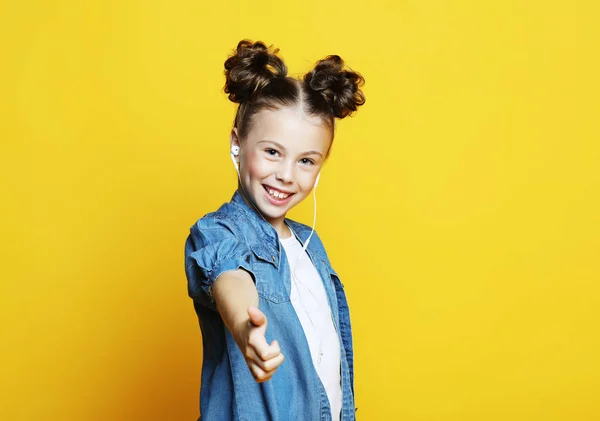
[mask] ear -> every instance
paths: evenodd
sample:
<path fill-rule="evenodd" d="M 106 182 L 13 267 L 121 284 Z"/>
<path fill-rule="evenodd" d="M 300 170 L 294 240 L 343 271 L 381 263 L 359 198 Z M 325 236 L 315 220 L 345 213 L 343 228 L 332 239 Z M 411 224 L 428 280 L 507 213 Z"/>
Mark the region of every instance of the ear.
<path fill-rule="evenodd" d="M 238 131 L 236 127 L 234 127 L 231 132 L 230 135 L 230 151 L 233 146 L 240 146 L 240 140 L 238 135 Z"/>

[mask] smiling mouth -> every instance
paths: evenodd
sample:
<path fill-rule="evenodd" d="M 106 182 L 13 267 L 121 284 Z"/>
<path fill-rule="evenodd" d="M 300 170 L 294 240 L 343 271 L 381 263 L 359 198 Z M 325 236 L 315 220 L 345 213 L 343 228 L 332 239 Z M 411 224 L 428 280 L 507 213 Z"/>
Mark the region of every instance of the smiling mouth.
<path fill-rule="evenodd" d="M 277 190 L 265 185 L 263 185 L 263 187 L 268 194 L 273 198 L 277 200 L 284 200 L 294 194 L 295 193 L 287 193 Z"/>

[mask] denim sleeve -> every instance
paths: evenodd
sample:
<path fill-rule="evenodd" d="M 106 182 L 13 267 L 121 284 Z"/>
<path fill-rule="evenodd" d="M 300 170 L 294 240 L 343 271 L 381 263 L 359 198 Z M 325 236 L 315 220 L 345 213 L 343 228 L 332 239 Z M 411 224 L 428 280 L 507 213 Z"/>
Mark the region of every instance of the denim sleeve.
<path fill-rule="evenodd" d="M 188 285 L 188 294 L 194 300 L 216 311 L 216 304 L 214 299 L 212 287 L 216 279 L 224 272 L 241 268 L 249 272 L 254 280 L 250 265 L 250 250 L 243 238 L 237 238 L 233 231 L 225 220 L 205 217 L 197 221 L 195 225 L 190 228 L 190 232 L 185 245 L 185 268 Z"/>

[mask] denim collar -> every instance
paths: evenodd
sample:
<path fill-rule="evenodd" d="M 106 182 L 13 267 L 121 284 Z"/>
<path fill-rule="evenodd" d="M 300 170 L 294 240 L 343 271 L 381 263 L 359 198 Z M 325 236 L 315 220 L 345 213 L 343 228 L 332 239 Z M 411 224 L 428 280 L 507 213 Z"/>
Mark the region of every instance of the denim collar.
<path fill-rule="evenodd" d="M 263 244 L 275 249 L 278 250 L 278 235 L 274 227 L 269 223 L 253 208 L 248 205 L 238 190 L 236 190 L 232 196 L 231 203 L 237 207 L 243 212 L 247 219 L 256 230 L 262 238 L 261 239 Z"/>

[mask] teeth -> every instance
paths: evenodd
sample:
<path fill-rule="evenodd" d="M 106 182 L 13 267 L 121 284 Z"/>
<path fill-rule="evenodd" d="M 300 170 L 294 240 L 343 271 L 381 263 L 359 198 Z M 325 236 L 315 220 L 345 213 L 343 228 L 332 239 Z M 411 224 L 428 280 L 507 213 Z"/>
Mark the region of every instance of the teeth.
<path fill-rule="evenodd" d="M 289 195 L 290 194 L 286 194 L 279 192 L 278 192 L 272 189 L 268 189 L 269 194 L 274 197 L 281 199 L 284 199 L 288 197 Z"/>

